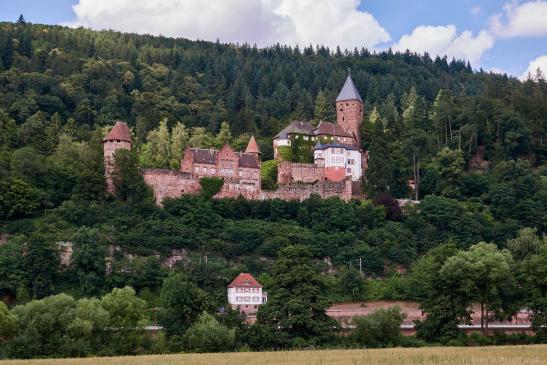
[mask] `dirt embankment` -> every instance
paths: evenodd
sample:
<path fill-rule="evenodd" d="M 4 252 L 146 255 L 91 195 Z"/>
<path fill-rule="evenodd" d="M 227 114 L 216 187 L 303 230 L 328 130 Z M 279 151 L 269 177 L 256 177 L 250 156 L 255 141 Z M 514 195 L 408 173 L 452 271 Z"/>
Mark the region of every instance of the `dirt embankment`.
<path fill-rule="evenodd" d="M 406 315 L 403 324 L 412 324 L 417 320 L 422 320 L 424 316 L 417 302 L 405 301 L 375 301 L 371 302 L 343 303 L 335 304 L 327 310 L 327 314 L 332 317 L 343 323 L 350 324 L 353 317 L 368 315 L 380 308 L 387 308 L 395 306 L 399 306 Z M 489 323 L 518 324 L 530 324 L 530 319 L 529 312 L 525 311 L 520 311 L 509 320 L 503 321 L 492 321 Z M 472 318 L 474 324 L 480 324 L 480 304 L 474 304 Z"/>

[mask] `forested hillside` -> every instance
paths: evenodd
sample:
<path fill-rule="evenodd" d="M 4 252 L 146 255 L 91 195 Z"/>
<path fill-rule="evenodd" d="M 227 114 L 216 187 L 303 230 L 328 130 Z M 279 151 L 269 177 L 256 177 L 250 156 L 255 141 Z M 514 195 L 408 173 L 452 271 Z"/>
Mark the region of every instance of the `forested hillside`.
<path fill-rule="evenodd" d="M 485 300 L 493 315 L 504 316 L 525 305 L 537 313 L 537 325 L 545 324 L 545 278 L 547 206 L 547 170 L 545 166 L 545 140 L 547 116 L 547 84 L 540 72 L 524 82 L 510 77 L 474 71 L 464 62 L 407 53 L 329 50 L 324 48 L 255 47 L 20 23 L 0 23 L 0 296 L 15 307 L 12 314 L 0 305 L 0 323 L 20 323 L 0 338 L 12 341 L 1 356 L 17 357 L 104 353 L 134 353 L 143 346 L 141 337 L 126 343 L 122 333 L 109 333 L 115 340 L 94 341 L 105 327 L 133 327 L 153 316 L 143 308 L 168 307 L 172 294 L 201 299 L 184 319 L 160 318 L 163 324 L 175 326 L 169 337 L 174 351 L 185 347 L 180 339 L 202 310 L 226 306 L 225 287 L 239 271 L 251 271 L 267 289 L 282 287 L 283 267 L 303 267 L 311 286 L 321 292 L 321 305 L 343 300 L 417 299 L 432 319 L 421 328 L 425 338 L 447 340 L 455 336 L 454 324 L 466 322 L 469 303 Z M 272 158 L 271 137 L 293 119 L 334 119 L 334 100 L 349 69 L 366 105 L 362 144 L 371 154 L 364 187 L 370 199 L 345 203 L 337 199 L 311 198 L 303 202 L 219 200 L 198 196 L 167 200 L 162 208 L 155 205 L 137 170 L 141 167 L 178 167 L 185 146 L 220 146 L 227 142 L 241 150 L 252 133 L 256 135 L 266 161 Z M 80 336 L 90 347 L 78 352 L 80 343 L 43 343 L 49 336 L 33 337 L 33 321 L 17 322 L 65 304 L 68 308 L 91 306 L 100 313 L 103 307 L 114 313 L 116 297 L 134 301 L 139 312 L 132 322 L 101 322 Z M 331 324 L 322 323 L 309 332 L 276 334 L 280 327 L 268 315 L 275 316 L 275 306 L 262 314 L 264 328 L 247 329 L 248 339 L 238 338 L 238 345 L 262 348 L 315 345 L 330 332 Z M 115 197 L 106 193 L 101 140 L 115 119 L 123 119 L 131 126 L 135 141 L 133 150 L 120 156 L 120 176 Z M 491 259 L 485 267 L 492 270 L 492 292 L 481 292 L 480 277 L 455 277 L 451 272 L 484 257 Z M 101 303 L 60 296 L 45 302 L 26 302 L 65 292 L 77 298 L 103 296 Z M 162 263 L 176 252 L 182 257 L 171 275 Z M 69 242 L 73 244 L 72 261 L 62 263 L 58 252 Z M 401 209 L 394 198 L 417 198 L 422 202 Z M 131 290 L 108 292 L 127 285 L 134 288 L 139 298 Z M 408 180 L 415 180 L 417 192 L 409 188 Z M 237 325 L 227 319 L 226 326 L 242 329 Z M 474 279 L 477 290 L 469 289 Z M 362 276 L 356 269 L 361 261 Z"/>

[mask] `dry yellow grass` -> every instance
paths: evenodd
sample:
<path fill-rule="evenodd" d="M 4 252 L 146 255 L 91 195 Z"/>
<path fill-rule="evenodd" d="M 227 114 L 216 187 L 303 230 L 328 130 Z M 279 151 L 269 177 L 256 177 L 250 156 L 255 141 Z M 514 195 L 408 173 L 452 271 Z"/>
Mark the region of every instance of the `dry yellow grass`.
<path fill-rule="evenodd" d="M 442 347 L 410 349 L 406 348 L 367 350 L 339 350 L 248 353 L 205 354 L 162 355 L 148 356 L 99 358 L 73 359 L 29 360 L 0 361 L 0 365 L 127 365 L 255 365 L 309 365 L 325 365 L 329 364 L 342 365 L 427 365 L 432 364 L 445 365 L 547 365 L 547 345 L 528 346 L 478 347 L 470 348 Z"/>

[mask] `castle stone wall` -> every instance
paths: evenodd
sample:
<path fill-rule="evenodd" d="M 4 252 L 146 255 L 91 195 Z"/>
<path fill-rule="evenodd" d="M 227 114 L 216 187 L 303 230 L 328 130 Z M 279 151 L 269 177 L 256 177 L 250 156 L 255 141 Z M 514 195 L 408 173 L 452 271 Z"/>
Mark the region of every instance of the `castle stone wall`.
<path fill-rule="evenodd" d="M 252 200 L 260 199 L 261 195 L 260 184 L 255 180 L 242 180 L 235 178 L 224 178 L 224 183 L 220 192 L 214 198 L 236 198 L 241 195 L 247 199 Z"/>
<path fill-rule="evenodd" d="M 266 199 L 297 200 L 301 201 L 306 199 L 315 194 L 323 198 L 335 197 L 336 196 L 345 201 L 349 201 L 352 197 L 352 183 L 350 179 L 339 182 L 334 182 L 320 181 L 315 183 L 307 184 L 299 182 L 279 185 L 277 191 L 262 191 L 261 198 Z"/>
<path fill-rule="evenodd" d="M 278 184 L 287 184 L 295 182 L 312 183 L 320 181 L 324 178 L 324 168 L 319 166 L 315 164 L 301 163 L 294 163 L 285 161 L 278 165 L 278 176 L 277 180 Z"/>
<path fill-rule="evenodd" d="M 159 204 L 167 197 L 175 198 L 179 197 L 183 194 L 195 194 L 202 190 L 198 180 L 193 178 L 191 174 L 175 170 L 163 169 L 142 169 L 141 173 L 144 179 L 145 183 L 153 189 L 155 200 Z"/>

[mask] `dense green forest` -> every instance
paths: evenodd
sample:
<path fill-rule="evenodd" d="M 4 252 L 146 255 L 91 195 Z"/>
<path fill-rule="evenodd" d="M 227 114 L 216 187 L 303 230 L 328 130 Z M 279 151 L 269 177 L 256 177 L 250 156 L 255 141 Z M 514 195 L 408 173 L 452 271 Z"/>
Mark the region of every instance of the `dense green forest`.
<path fill-rule="evenodd" d="M 384 343 L 367 335 L 376 322 L 399 323 L 400 313 L 377 313 L 376 317 L 361 321 L 355 335 L 341 339 L 323 311 L 331 302 L 382 299 L 418 300 L 429 318 L 418 326 L 422 339 L 446 343 L 459 337 L 455 325 L 469 320 L 469 303 L 483 302 L 492 317 L 504 318 L 522 306 L 534 311 L 534 325 L 540 330 L 547 319 L 546 273 L 547 175 L 544 140 L 547 120 L 547 84 L 540 72 L 523 82 L 511 77 L 474 71 L 464 61 L 406 53 L 331 50 L 323 48 L 257 47 L 20 23 L 0 23 L 0 295 L 11 309 L 0 304 L 0 356 L 13 357 L 88 355 L 189 350 L 201 351 L 322 346 L 396 346 L 400 338 Z M 370 199 L 347 202 L 313 197 L 303 202 L 227 200 L 210 200 L 206 195 L 167 200 L 163 207 L 157 207 L 137 170 L 141 167 L 177 167 L 185 146 L 220 146 L 226 142 L 243 149 L 251 133 L 256 135 L 266 161 L 272 158 L 271 137 L 293 119 L 334 119 L 334 100 L 349 69 L 364 100 L 363 146 L 371 155 L 364 187 Z M 214 314 L 226 304 L 225 287 L 241 270 L 253 273 L 271 294 L 271 302 L 259 311 L 258 326 L 244 326 L 236 313 Z M 115 119 L 123 119 L 131 126 L 135 141 L 133 151 L 118 153 L 117 194 L 106 194 L 101 140 Z M 139 328 L 156 318 L 149 308 L 160 308 L 158 320 L 165 328 L 166 343 L 148 338 L 142 331 L 110 331 L 106 337 L 104 328 Z M 67 242 L 74 244 L 71 263 L 61 263 L 58 250 Z M 170 271 L 161 264 L 176 250 L 184 258 Z M 297 293 L 304 293 L 292 314 L 283 304 Z M 400 208 L 395 198 L 417 197 L 421 203 Z M 212 347 L 204 347 L 204 333 L 215 333 Z M 418 184 L 415 192 L 408 187 L 409 178 Z M 362 274 L 356 269 L 361 258 Z"/>

